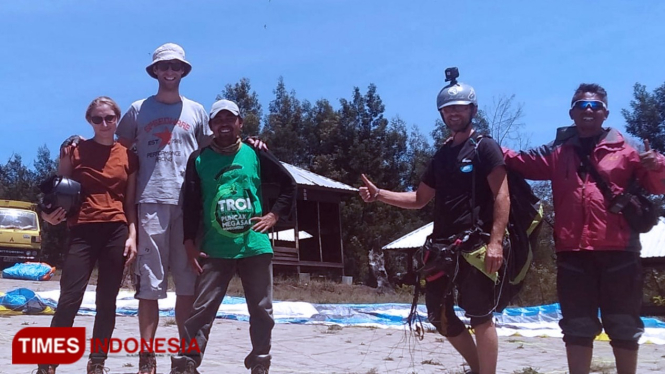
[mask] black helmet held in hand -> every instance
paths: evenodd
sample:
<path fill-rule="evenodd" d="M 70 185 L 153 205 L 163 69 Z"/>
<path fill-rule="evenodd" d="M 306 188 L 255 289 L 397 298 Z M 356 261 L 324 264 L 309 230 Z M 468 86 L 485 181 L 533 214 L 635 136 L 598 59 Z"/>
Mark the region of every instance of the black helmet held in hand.
<path fill-rule="evenodd" d="M 60 207 L 66 211 L 68 217 L 77 212 L 81 204 L 81 187 L 80 183 L 69 178 L 61 176 L 52 176 L 40 184 L 39 188 L 44 194 L 40 207 L 44 212 L 49 213 Z"/>

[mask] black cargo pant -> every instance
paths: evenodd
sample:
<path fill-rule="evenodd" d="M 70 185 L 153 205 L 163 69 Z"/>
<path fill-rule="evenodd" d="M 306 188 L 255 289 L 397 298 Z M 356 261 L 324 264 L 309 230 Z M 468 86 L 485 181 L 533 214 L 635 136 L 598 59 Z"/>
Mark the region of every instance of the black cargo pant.
<path fill-rule="evenodd" d="M 237 272 L 241 280 L 249 313 L 249 328 L 252 350 L 245 359 L 245 364 L 248 368 L 253 367 L 260 355 L 262 363 L 268 360 L 271 347 L 271 333 L 274 326 L 272 303 L 272 290 L 273 286 L 272 269 L 272 254 L 262 254 L 255 256 L 239 259 L 220 259 L 210 258 L 201 260 L 203 271 L 201 275 L 197 278 L 194 304 L 192 314 L 185 323 L 185 329 L 186 349 L 192 347 L 191 342 L 195 338 L 201 353 L 191 350 L 179 354 L 186 356 L 195 361 L 197 368 L 201 363 L 203 354 L 208 343 L 210 331 L 218 310 L 227 291 L 230 280 Z"/>
<path fill-rule="evenodd" d="M 70 229 L 70 244 L 65 260 L 60 281 L 60 294 L 56 310 L 51 323 L 51 327 L 71 327 L 82 302 L 89 279 L 94 266 L 98 263 L 98 277 L 96 289 L 96 312 L 92 336 L 93 341 L 108 342 L 114 329 L 116 316 L 116 300 L 122 280 L 125 260 L 123 255 L 126 241 L 128 236 L 128 225 L 122 222 L 92 223 L 76 225 Z M 90 357 L 93 361 L 100 362 L 107 358 L 107 352 L 100 348 L 92 351 Z"/>

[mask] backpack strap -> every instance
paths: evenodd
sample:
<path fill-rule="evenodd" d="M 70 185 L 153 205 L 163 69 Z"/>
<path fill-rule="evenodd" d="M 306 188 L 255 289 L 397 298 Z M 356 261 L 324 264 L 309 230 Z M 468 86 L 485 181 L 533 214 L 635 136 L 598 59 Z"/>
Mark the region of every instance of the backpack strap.
<path fill-rule="evenodd" d="M 479 227 L 479 221 L 478 214 L 476 210 L 475 202 L 476 190 L 476 167 L 474 166 L 472 170 L 472 189 L 470 206 L 472 214 L 472 221 L 474 227 Z M 474 148 L 474 158 L 478 158 L 478 148 L 480 143 L 484 137 L 482 134 L 478 134 L 474 129 L 474 131 L 467 140 L 467 142 L 471 142 Z"/>

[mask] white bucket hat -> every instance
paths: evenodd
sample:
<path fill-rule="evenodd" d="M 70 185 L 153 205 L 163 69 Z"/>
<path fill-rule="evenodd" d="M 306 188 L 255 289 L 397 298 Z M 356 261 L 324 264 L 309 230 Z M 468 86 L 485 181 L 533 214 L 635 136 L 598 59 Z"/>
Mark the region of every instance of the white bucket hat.
<path fill-rule="evenodd" d="M 182 77 L 188 75 L 192 68 L 191 64 L 185 59 L 185 54 L 184 49 L 180 46 L 174 43 L 167 43 L 158 47 L 153 53 L 152 58 L 153 60 L 151 64 L 146 67 L 146 70 L 149 75 L 157 80 L 157 76 L 154 74 L 153 67 L 155 64 L 161 61 L 178 60 L 185 64 L 184 71 Z"/>

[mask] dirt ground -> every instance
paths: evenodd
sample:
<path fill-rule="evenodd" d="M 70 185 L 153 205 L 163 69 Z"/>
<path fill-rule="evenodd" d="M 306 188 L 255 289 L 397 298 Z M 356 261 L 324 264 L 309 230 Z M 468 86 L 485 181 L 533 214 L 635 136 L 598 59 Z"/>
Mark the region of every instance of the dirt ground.
<path fill-rule="evenodd" d="M 463 361 L 446 340 L 434 333 L 428 333 L 423 341 L 417 340 L 406 330 L 351 327 L 333 327 L 322 325 L 277 324 L 273 333 L 272 360 L 271 373 L 316 373 L 363 374 L 396 373 L 412 374 L 441 373 L 452 374 L 463 373 Z M 525 374 L 548 373 L 566 373 L 566 362 L 563 344 L 559 338 L 529 338 L 518 336 L 500 337 L 499 373 L 518 373 Z M 217 319 L 212 329 L 211 340 L 199 371 L 203 373 L 248 373 L 243 364 L 243 359 L 250 349 L 248 323 L 230 320 Z M 11 341 L 17 331 L 27 326 L 49 326 L 51 316 L 39 315 L 20 315 L 0 318 L 0 350 L 6 354 L 0 355 L 0 373 L 12 374 L 29 373 L 36 367 L 24 365 L 11 365 Z M 665 373 L 665 345 L 646 344 L 641 346 L 638 373 Z M 597 373 L 614 373 L 611 347 L 605 342 L 596 342 L 594 353 L 594 368 Z M 106 363 L 112 373 L 136 373 L 139 358 L 123 353 L 110 355 Z M 17 287 L 26 287 L 38 292 L 58 287 L 56 282 L 31 282 L 0 279 L 0 291 L 5 292 Z M 114 337 L 125 339 L 138 336 L 138 326 L 137 317 L 118 317 Z M 157 333 L 157 337 L 171 338 L 177 336 L 177 330 L 172 318 L 162 318 Z M 58 367 L 58 373 L 84 373 L 87 354 L 78 363 Z M 94 318 L 87 316 L 77 316 L 74 326 L 84 326 L 89 338 L 91 334 Z M 158 373 L 169 373 L 170 357 L 161 355 L 158 359 Z"/>

